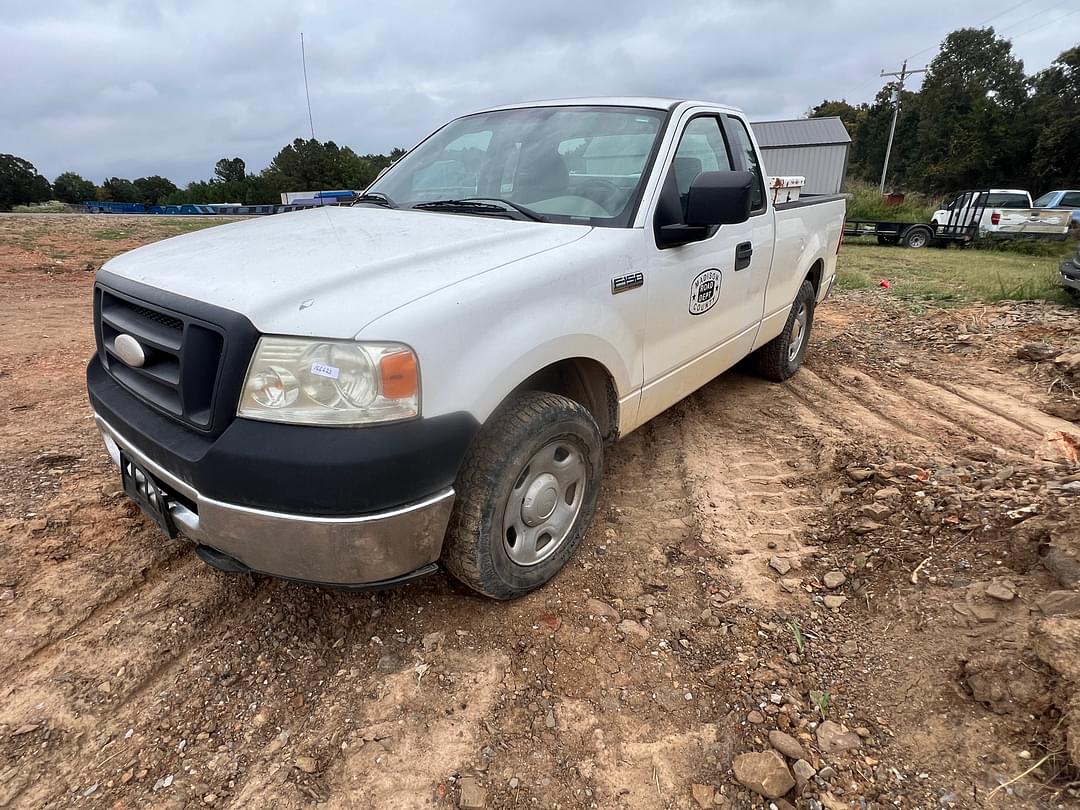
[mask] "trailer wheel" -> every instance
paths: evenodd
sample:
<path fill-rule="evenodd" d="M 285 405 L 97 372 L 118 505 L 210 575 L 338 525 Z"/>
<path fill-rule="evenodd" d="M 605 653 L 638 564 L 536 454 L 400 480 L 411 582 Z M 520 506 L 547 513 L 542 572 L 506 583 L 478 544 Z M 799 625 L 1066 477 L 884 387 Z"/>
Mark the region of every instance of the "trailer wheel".
<path fill-rule="evenodd" d="M 884 245 L 893 246 L 897 245 L 899 241 L 899 237 L 891 236 L 877 235 L 877 241 L 879 245 Z"/>
<path fill-rule="evenodd" d="M 915 249 L 925 248 L 931 241 L 933 237 L 933 232 L 929 227 L 921 226 L 917 226 L 908 229 L 904 234 L 902 239 L 904 247 Z"/>

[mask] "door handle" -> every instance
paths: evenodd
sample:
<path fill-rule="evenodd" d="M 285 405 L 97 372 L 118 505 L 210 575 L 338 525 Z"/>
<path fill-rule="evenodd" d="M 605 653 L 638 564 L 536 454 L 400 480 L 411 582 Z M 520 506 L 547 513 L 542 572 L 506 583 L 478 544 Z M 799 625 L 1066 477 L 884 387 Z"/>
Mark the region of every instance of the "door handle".
<path fill-rule="evenodd" d="M 737 245 L 735 249 L 735 260 L 734 269 L 737 271 L 748 267 L 751 263 L 753 251 L 752 242 L 745 242 Z"/>

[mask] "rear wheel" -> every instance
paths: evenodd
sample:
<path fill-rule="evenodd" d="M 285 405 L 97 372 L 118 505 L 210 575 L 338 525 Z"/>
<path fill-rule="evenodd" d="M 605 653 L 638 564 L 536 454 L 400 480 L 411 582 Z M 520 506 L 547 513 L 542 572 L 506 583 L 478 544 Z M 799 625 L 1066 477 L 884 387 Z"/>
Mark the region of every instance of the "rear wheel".
<path fill-rule="evenodd" d="M 804 281 L 792 306 L 783 332 L 756 352 L 755 360 L 759 373 L 768 379 L 779 382 L 788 379 L 801 367 L 805 354 L 813 321 L 816 296 L 814 287 L 810 281 Z"/>
<path fill-rule="evenodd" d="M 902 237 L 903 245 L 908 248 L 919 249 L 926 247 L 931 241 L 933 237 L 933 233 L 930 228 L 923 226 L 917 226 L 908 229 Z"/>
<path fill-rule="evenodd" d="M 523 392 L 505 403 L 484 427 L 466 457 L 456 483 L 458 497 L 449 523 L 442 563 L 453 576 L 477 592 L 496 599 L 517 598 L 549 581 L 573 554 L 589 526 L 595 510 L 602 470 L 602 439 L 594 420 L 584 407 L 563 396 L 542 392 Z"/>

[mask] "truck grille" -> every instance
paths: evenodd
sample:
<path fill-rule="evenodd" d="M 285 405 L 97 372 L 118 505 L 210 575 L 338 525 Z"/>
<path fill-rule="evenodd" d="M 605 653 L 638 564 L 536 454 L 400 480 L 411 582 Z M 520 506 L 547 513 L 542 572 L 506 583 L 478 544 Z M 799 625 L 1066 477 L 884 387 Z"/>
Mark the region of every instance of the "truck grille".
<path fill-rule="evenodd" d="M 106 370 L 116 381 L 150 405 L 198 429 L 209 430 L 212 421 L 215 389 L 225 349 L 225 333 L 222 328 L 179 312 L 170 311 L 99 285 L 95 289 L 95 311 L 99 357 Z M 136 358 L 124 359 L 115 342 L 122 335 L 127 335 L 137 341 L 144 358 L 140 364 Z"/>

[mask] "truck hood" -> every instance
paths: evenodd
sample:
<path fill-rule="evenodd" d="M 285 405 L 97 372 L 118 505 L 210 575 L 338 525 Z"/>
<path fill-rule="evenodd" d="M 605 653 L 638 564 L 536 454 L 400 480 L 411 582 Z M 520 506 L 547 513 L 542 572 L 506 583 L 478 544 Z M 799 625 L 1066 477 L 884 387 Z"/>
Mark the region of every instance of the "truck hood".
<path fill-rule="evenodd" d="M 442 288 L 540 252 L 551 250 L 578 240 L 592 229 L 588 226 L 541 223 L 469 215 L 395 210 L 363 206 L 352 208 L 328 207 L 221 225 L 138 248 L 111 260 L 102 269 L 117 276 L 241 313 L 262 332 L 321 337 L 350 337 L 381 315 Z"/>

